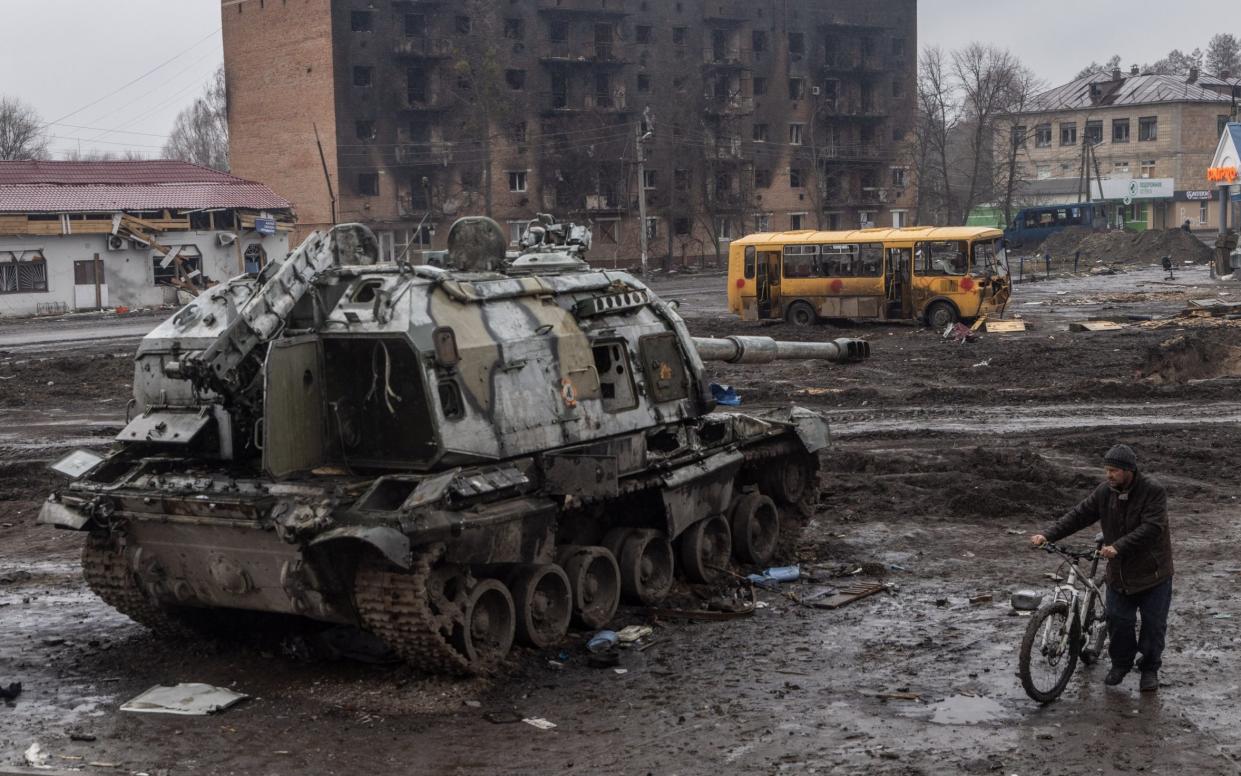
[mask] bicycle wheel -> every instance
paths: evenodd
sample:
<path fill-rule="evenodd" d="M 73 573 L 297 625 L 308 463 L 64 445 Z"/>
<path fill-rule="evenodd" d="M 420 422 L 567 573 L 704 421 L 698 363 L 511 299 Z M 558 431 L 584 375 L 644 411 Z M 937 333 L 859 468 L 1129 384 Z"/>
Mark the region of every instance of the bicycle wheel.
<path fill-rule="evenodd" d="M 1032 617 L 1022 642 L 1019 659 L 1019 674 L 1026 693 L 1033 699 L 1041 703 L 1053 702 L 1064 690 L 1077 664 L 1080 647 L 1080 637 L 1076 623 L 1071 617 L 1068 602 L 1054 601 L 1036 612 Z"/>

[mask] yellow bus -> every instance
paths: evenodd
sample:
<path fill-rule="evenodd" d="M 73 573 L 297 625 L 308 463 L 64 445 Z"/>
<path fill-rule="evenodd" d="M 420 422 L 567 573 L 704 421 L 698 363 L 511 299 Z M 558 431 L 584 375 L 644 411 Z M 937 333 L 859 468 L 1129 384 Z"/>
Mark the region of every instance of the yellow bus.
<path fill-rule="evenodd" d="M 728 297 L 730 310 L 745 320 L 784 319 L 797 325 L 809 325 L 822 318 L 901 320 L 920 319 L 939 330 L 958 320 L 968 321 L 984 315 L 1001 315 L 1012 293 L 1002 231 L 990 227 L 915 227 L 829 232 L 807 230 L 779 233 L 756 233 L 730 243 Z"/>

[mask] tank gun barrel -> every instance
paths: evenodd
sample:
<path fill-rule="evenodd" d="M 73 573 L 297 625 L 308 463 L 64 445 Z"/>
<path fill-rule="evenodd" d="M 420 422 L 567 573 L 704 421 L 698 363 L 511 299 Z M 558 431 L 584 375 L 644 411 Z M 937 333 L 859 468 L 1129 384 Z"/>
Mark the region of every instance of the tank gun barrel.
<path fill-rule="evenodd" d="M 830 342 L 800 342 L 778 341 L 769 337 L 753 336 L 731 336 L 724 338 L 692 338 L 700 356 L 705 360 L 747 364 L 759 364 L 782 360 L 822 360 L 837 363 L 857 362 L 868 358 L 870 354 L 869 342 L 858 339 L 841 338 Z"/>

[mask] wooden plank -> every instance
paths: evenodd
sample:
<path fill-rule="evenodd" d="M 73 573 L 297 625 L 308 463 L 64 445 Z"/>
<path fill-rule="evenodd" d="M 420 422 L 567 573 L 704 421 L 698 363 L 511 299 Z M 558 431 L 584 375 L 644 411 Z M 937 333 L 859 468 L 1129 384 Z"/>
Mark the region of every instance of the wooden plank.
<path fill-rule="evenodd" d="M 985 325 L 985 331 L 988 333 L 1017 333 L 1026 331 L 1027 327 L 1024 321 L 1013 320 L 1011 321 L 988 321 Z"/>
<path fill-rule="evenodd" d="M 1083 322 L 1074 322 L 1069 324 L 1070 331 L 1079 332 L 1113 331 L 1125 328 L 1125 326 L 1111 321 L 1085 321 Z"/>
<path fill-rule="evenodd" d="M 860 583 L 847 587 L 841 588 L 833 595 L 817 600 L 810 604 L 813 608 L 831 610 L 836 609 L 858 600 L 886 590 L 886 585 L 879 583 Z"/>

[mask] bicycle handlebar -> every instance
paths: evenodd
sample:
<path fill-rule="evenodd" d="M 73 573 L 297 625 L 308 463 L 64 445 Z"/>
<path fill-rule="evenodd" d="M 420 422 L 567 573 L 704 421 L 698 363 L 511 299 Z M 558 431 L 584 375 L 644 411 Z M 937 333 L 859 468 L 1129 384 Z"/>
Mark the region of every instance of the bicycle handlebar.
<path fill-rule="evenodd" d="M 1080 550 L 1074 550 L 1054 544 L 1050 542 L 1045 542 L 1036 548 L 1050 553 L 1061 554 L 1073 560 L 1092 560 L 1097 557 L 1101 557 L 1098 549 Z"/>

